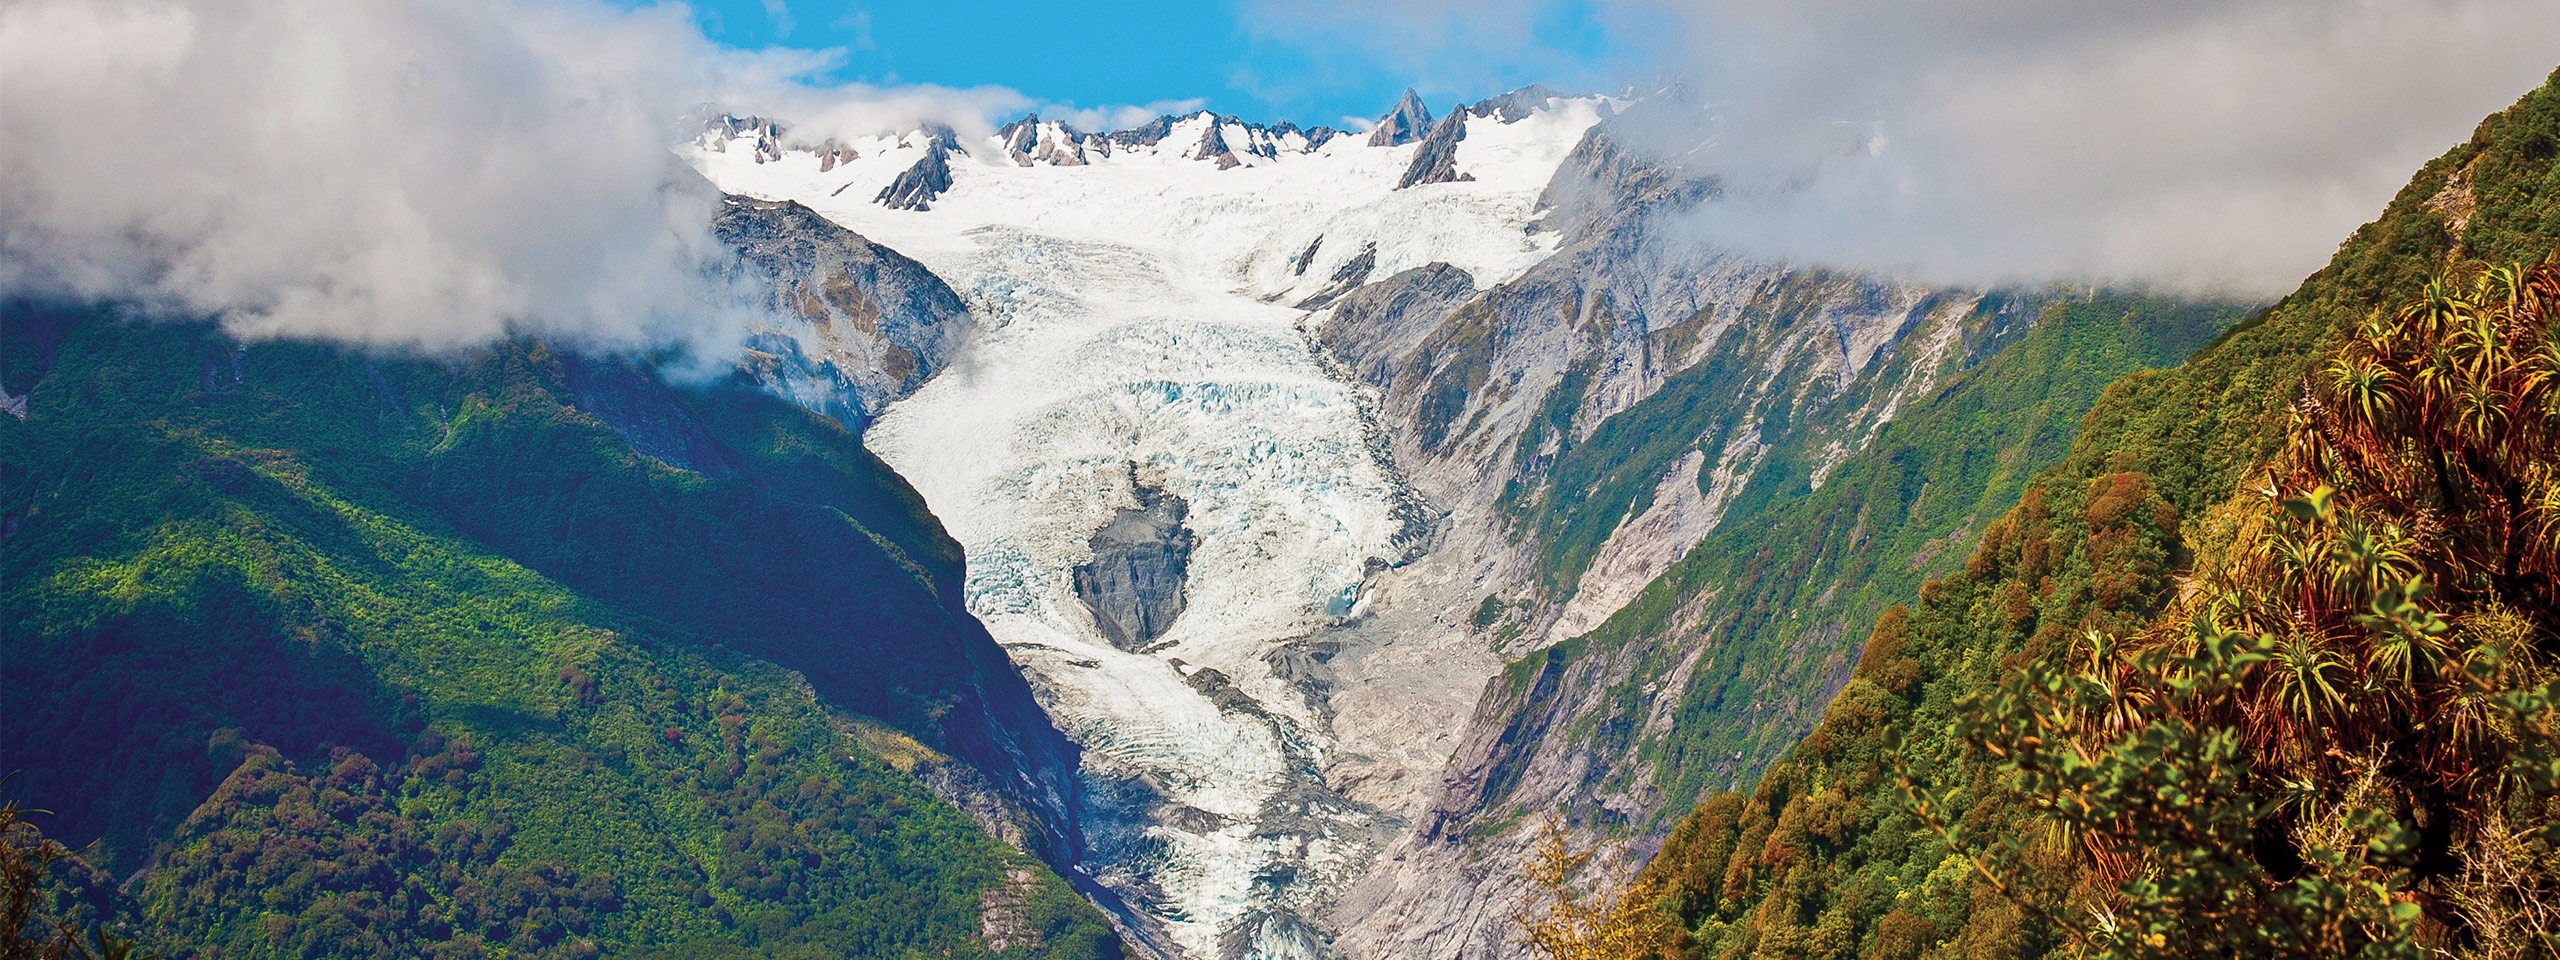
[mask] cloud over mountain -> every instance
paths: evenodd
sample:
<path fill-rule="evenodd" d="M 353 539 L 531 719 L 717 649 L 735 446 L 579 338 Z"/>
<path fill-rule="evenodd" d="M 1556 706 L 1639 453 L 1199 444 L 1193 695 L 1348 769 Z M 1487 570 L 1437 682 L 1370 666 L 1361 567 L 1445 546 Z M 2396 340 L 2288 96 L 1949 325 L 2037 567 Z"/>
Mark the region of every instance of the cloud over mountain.
<path fill-rule="evenodd" d="M 1485 62 L 1553 57 L 1563 41 L 1534 32 L 1450 23 L 1579 24 L 1608 35 L 1602 49 L 1638 52 L 1686 83 L 1698 107 L 1651 130 L 1650 146 L 1727 178 L 1736 195 L 1701 216 L 1707 236 L 1759 252 L 1943 281 L 2126 280 L 2266 294 L 2289 288 L 2397 187 L 2410 168 L 2464 139 L 2472 122 L 2536 84 L 2559 60 L 2560 7 L 2545 0 L 2166 0 L 1916 0 L 1500 0 L 1491 6 L 1445 0 L 1258 0 L 1254 18 L 1300 42 L 1335 41 L 1406 62 L 1422 76 L 1471 77 Z"/>
<path fill-rule="evenodd" d="M 0 293 L 133 300 L 163 311 L 220 316 L 235 332 L 436 348 L 526 331 L 624 345 L 731 343 L 748 310 L 702 268 L 721 253 L 707 233 L 717 194 L 669 151 L 696 131 L 705 103 L 802 118 L 813 131 L 937 121 L 984 128 L 989 114 L 1033 105 L 1011 90 L 810 86 L 804 79 L 833 61 L 831 52 L 726 50 L 706 40 L 683 6 L 622 9 L 589 0 L 340 0 L 328 3 L 238 3 L 227 0 L 18 0 L 0 11 Z"/>

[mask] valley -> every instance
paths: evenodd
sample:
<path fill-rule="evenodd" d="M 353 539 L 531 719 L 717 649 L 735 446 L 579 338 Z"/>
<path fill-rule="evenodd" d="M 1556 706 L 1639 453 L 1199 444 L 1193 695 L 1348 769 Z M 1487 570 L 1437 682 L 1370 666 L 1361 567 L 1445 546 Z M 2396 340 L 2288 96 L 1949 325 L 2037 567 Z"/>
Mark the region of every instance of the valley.
<path fill-rule="evenodd" d="M 0 816 L 0 960 L 595 960 L 1850 960 L 2560 958 L 2560 72 L 2441 152 L 2430 98 L 2459 99 L 2443 57 L 2387 98 L 2328 75 L 2319 97 L 2224 76 L 2213 110 L 2129 108 L 2117 53 L 2175 49 L 2239 21 L 2180 11 L 2148 27 L 2069 11 L 1998 37 L 1856 11 L 1860 26 L 1736 22 L 1735 37 L 1841 40 L 1583 93 L 1531 85 L 1439 112 L 1417 91 L 1290 107 L 1232 57 L 1228 96 L 1096 108 L 1003 87 L 872 78 L 870 13 L 827 25 L 848 47 L 785 48 L 786 3 L 768 50 L 734 47 L 717 9 L 363 0 L 292 29 L 204 0 L 99 16 L 108 0 L 40 0 L 43 16 L 0 15 L 0 46 L 150 53 L 151 71 L 0 64 L 19 123 L 0 144 Z M 2439 54 L 2398 12 L 2293 14 L 2245 59 L 2318 81 L 2360 32 Z M 1330 52 L 1429 78 L 1433 40 L 1390 30 Z M 1238 101 L 1347 128 L 1239 118 Z M 1850 62 L 1882 23 L 1891 63 Z M 109 150 L 168 127 L 170 150 Z"/>
<path fill-rule="evenodd" d="M 923 262 L 968 297 L 978 325 L 958 365 L 883 412 L 866 440 L 922 492 L 969 554 L 967 603 L 1032 679 L 1044 704 L 1085 751 L 1083 822 L 1093 874 L 1139 908 L 1127 919 L 1191 956 L 1328 956 L 1321 912 L 1375 857 L 1441 758 L 1406 741 L 1377 708 L 1337 704 L 1336 660 L 1362 661 L 1336 634 L 1372 613 L 1377 574 L 1424 553 L 1435 521 L 1387 461 L 1353 386 L 1328 376 L 1291 305 L 1371 274 L 1450 260 L 1492 281 L 1518 273 L 1553 247 L 1524 230 L 1552 167 L 1597 115 L 1588 101 L 1558 101 L 1512 126 L 1488 119 L 1468 142 L 1472 181 L 1398 193 L 1392 183 L 1411 152 L 1340 139 L 1310 148 L 1301 135 L 1279 142 L 1290 152 L 1227 170 L 1180 153 L 1215 133 L 1230 143 L 1268 134 L 1205 115 L 1173 122 L 1161 141 L 1078 166 L 971 164 L 927 211 L 895 210 L 869 201 L 908 157 L 888 141 L 852 144 L 872 156 L 824 169 L 806 153 L 741 165 L 746 148 L 696 155 L 726 191 L 797 201 Z M 1159 502 L 1188 546 L 1129 595 L 1096 596 L 1097 533 Z M 1399 711 L 1446 727 L 1497 661 L 1446 624 L 1439 635 L 1405 639 L 1451 652 L 1421 695 L 1440 706 Z M 1172 610 L 1140 631 L 1102 628 L 1104 603 Z M 1401 789 L 1359 789 L 1361 778 Z"/>
<path fill-rule="evenodd" d="M 1417 124 L 1406 142 L 1261 126 L 1204 113 L 1104 135 L 1030 117 L 980 141 L 937 130 L 808 145 L 782 121 L 721 119 L 685 155 L 726 192 L 808 210 L 917 261 L 960 293 L 974 324 L 946 370 L 881 409 L 865 441 L 914 485 L 968 553 L 967 599 L 1083 754 L 1078 869 L 1115 893 L 1123 929 L 1155 950 L 1186 957 L 1511 956 L 1527 813 L 1560 809 L 1577 835 L 1643 855 L 1693 794 L 1646 787 L 1641 755 L 1601 765 L 1582 735 L 1523 735 L 1519 710 L 1576 730 L 1628 708 L 1618 691 L 1558 706 L 1544 687 L 1525 698 L 1505 666 L 1599 627 L 1724 524 L 1808 494 L 1836 475 L 1861 477 L 1878 432 L 2056 317 L 2104 326 L 2131 300 L 2064 311 L 2087 295 L 1933 288 L 1754 262 L 1685 237 L 1678 215 L 1713 197 L 1714 182 L 1627 150 L 1609 134 L 1612 116 L 1693 109 L 1677 99 L 1566 98 L 1532 87 Z M 1855 651 L 1836 622 L 1807 640 L 1747 655 L 1764 718 L 1741 727 L 1758 745 L 1712 767 L 1739 783 L 1801 733 Z M 1974 515 L 1941 508 L 1876 523 L 1910 573 L 1946 568 Z M 1937 499 L 1995 498 L 2055 449 L 2050 423 Z M 1709 641 L 1673 626 L 1641 666 L 1669 711 Z M 2129 351 L 2052 378 L 2074 404 L 2113 375 L 2175 354 Z M 2167 315 L 2166 352 L 2211 330 L 2227 312 Z M 1659 738 L 1673 721 L 1660 711 L 1638 727 Z"/>

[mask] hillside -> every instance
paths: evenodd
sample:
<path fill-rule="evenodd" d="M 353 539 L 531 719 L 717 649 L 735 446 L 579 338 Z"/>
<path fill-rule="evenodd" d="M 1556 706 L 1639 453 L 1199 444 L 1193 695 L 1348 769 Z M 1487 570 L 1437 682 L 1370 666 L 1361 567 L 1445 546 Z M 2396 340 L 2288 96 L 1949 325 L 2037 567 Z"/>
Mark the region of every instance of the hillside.
<path fill-rule="evenodd" d="M 2178 368 L 2126 377 L 2105 390 L 2061 463 L 2038 474 L 2002 516 L 1985 525 L 1963 569 L 1922 585 L 1910 607 L 1889 609 L 1876 623 L 1853 674 L 1811 735 L 1765 772 L 1750 792 L 1707 797 L 1645 871 L 1682 927 L 1678 956 L 2040 956 L 2070 941 L 2089 920 L 2058 926 L 2002 894 L 1913 812 L 1895 770 L 1907 763 L 1920 795 L 1938 797 L 1959 836 L 2038 836 L 2044 826 L 1991 759 L 1954 732 L 2006 678 L 2031 665 L 2089 656 L 2087 632 L 2130 637 L 2155 629 L 2154 618 L 2180 594 L 2189 570 L 2232 564 L 2232 518 L 2254 510 L 2240 483 L 2286 448 L 2291 412 L 2319 362 L 2367 317 L 2421 301 L 2430 279 L 2447 270 L 2544 261 L 2560 243 L 2560 75 L 2481 124 L 2473 138 L 2423 168 L 2387 207 L 2291 296 L 2239 323 Z M 2393 815 L 2419 823 L 2413 874 L 2373 874 L 2419 890 L 2420 930 L 2460 930 L 2467 914 L 2423 891 L 2448 869 L 2427 857 L 2442 854 L 2450 816 L 2422 799 Z M 2251 849 L 2217 854 L 2239 862 L 2226 890 L 2279 881 L 2303 869 L 2281 850 L 2306 841 L 2259 821 Z M 2047 859 L 2011 879 L 2061 898 L 2071 861 Z M 2130 949 L 2168 955 L 2216 950 L 2200 929 Z M 2547 619 L 2516 656 L 2552 650 Z M 2273 751 L 2245 757 L 2273 778 L 2280 769 Z M 2320 952 L 2325 941 L 2299 939 L 2284 949 Z M 2455 579 L 2444 603 L 2466 603 Z M 2176 851 L 2136 851 L 2169 862 Z"/>
<path fill-rule="evenodd" d="M 1526 854 L 1538 813 L 1561 810 L 1577 835 L 1651 850 L 1703 794 L 1748 782 L 1807 732 L 1855 658 L 1856 629 L 1927 577 L 1958 568 L 1973 527 L 2064 454 L 2086 408 L 2116 376 L 2180 362 L 2245 310 L 2234 304 L 2119 291 L 1941 288 L 1762 261 L 1696 244 L 1681 226 L 1698 203 L 1715 204 L 1716 181 L 1618 147 L 1606 122 L 1589 133 L 1547 190 L 1547 224 L 1572 233 L 1557 254 L 1514 281 L 1474 292 L 1446 265 L 1407 271 L 1348 294 L 1309 331 L 1349 373 L 1374 386 L 1397 461 L 1446 514 L 1432 555 L 1392 574 L 1364 630 L 1405 644 L 1455 626 L 1455 649 L 1424 664 L 1489 649 L 1513 658 L 1460 713 L 1436 788 L 1378 868 L 1340 906 L 1350 948 L 1402 956 L 1515 956 L 1513 914 L 1530 891 L 1509 866 Z M 1426 605 L 1427 625 L 1396 611 Z"/>
<path fill-rule="evenodd" d="M 1056 876 L 988 831 L 1038 851 L 1073 849 L 1073 753 L 957 598 L 960 553 L 910 489 L 836 423 L 741 385 L 669 386 L 644 366 L 516 340 L 452 358 L 398 358 L 297 342 L 236 343 L 201 325 L 15 303 L 2 315 L 0 386 L 26 406 L 0 421 L 0 681 L 10 690 L 0 730 L 12 797 L 53 812 L 32 822 L 116 878 L 147 940 L 218 956 L 581 956 L 648 946 L 676 955 L 1116 956 L 1119 944 L 1101 916 Z"/>

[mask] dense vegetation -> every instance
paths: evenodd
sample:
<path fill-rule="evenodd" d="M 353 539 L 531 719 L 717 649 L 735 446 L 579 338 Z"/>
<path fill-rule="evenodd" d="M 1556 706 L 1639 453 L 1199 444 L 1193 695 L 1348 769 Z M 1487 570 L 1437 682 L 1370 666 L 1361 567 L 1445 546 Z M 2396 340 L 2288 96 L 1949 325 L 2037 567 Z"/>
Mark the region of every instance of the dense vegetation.
<path fill-rule="evenodd" d="M 2551 690 L 2539 688 L 2560 645 L 2551 574 L 2553 539 L 2553 275 L 2510 273 L 2477 293 L 2436 277 L 2546 259 L 2560 239 L 2560 73 L 2430 165 L 2293 295 L 2242 323 L 2177 369 L 2128 377 L 2106 390 L 2061 464 L 2040 474 L 1981 538 L 1961 571 L 1923 585 L 1914 605 L 1881 615 L 1852 675 L 1815 730 L 1750 791 L 1704 800 L 1645 871 L 1636 896 L 1658 900 L 1680 928 L 1667 953 L 1685 957 L 2016 957 L 2068 950 L 2111 955 L 2546 955 L 2560 861 L 2550 835 Z"/>
<path fill-rule="evenodd" d="M 31 399 L 26 419 L 0 418 L 0 750 L 10 795 L 53 812 L 31 821 L 122 882 L 107 909 L 153 942 L 207 957 L 578 956 L 656 948 L 682 956 L 1113 956 L 1119 945 L 1100 917 L 1059 879 L 927 792 L 909 770 L 988 753 L 1003 711 L 1029 700 L 993 645 L 957 610 L 958 553 L 911 492 L 835 424 L 743 388 L 669 388 L 631 364 L 577 359 L 522 341 L 451 359 L 398 359 L 303 343 L 234 344 L 207 327 L 17 305 L 5 312 L 0 388 Z"/>

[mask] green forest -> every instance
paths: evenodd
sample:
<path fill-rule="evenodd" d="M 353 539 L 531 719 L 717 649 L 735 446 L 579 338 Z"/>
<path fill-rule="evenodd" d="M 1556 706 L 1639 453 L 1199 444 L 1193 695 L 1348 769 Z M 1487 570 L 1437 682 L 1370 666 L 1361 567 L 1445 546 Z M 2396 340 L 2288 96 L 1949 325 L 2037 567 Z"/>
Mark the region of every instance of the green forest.
<path fill-rule="evenodd" d="M 5 387 L 35 400 L 28 418 L 0 418 L 0 681 L 10 692 L 0 733 L 15 859 L 46 860 L 34 927 L 116 931 L 152 950 L 188 957 L 401 957 L 756 956 L 1117 957 L 1120 943 L 1100 914 L 1057 876 L 923 788 L 920 768 L 983 758 L 1004 710 L 1038 712 L 1000 652 L 958 605 L 959 553 L 912 492 L 838 425 L 734 382 L 667 386 L 637 362 L 584 359 L 518 340 L 456 358 L 401 358 L 298 342 L 235 343 L 210 327 L 16 303 L 5 312 Z M 688 462 L 683 470 L 636 451 L 643 442 Z"/>
<path fill-rule="evenodd" d="M 2560 449 L 2560 325 L 2560 73 L 2427 167 L 2294 294 L 2240 322 L 2176 368 L 2128 376 L 2104 390 L 2059 464 L 2043 471 L 1978 535 L 1961 570 L 1929 581 L 1877 618 L 1849 679 L 1814 729 L 1748 790 L 1705 796 L 1613 909 L 1548 955 L 1728 958 L 2552 956 L 2560 928 L 2560 673 Z"/>

